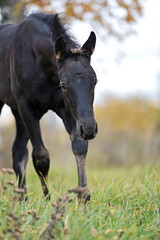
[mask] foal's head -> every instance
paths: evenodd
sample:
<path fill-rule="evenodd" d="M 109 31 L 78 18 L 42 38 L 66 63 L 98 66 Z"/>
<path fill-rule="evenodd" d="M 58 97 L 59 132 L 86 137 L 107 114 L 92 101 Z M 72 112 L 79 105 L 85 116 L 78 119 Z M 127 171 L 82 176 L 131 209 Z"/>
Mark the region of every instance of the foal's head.
<path fill-rule="evenodd" d="M 58 38 L 55 44 L 55 51 L 57 59 L 58 65 L 58 72 L 60 81 L 60 85 L 62 89 L 63 98 L 67 109 L 69 110 L 73 118 L 75 119 L 77 128 L 79 134 L 84 140 L 88 140 L 94 138 L 97 132 L 97 124 L 94 117 L 93 107 L 94 95 L 94 91 L 97 80 L 96 75 L 93 69 L 90 64 L 90 59 L 95 47 L 96 37 L 92 31 L 88 39 L 80 49 L 67 49 L 65 41 L 62 37 Z"/>

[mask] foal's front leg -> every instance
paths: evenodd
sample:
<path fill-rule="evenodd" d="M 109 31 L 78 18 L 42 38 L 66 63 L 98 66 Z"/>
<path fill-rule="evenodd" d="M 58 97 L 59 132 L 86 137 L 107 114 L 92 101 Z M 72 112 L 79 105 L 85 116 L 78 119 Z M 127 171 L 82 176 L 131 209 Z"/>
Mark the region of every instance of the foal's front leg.
<path fill-rule="evenodd" d="M 34 109 L 27 100 L 27 99 L 22 98 L 18 103 L 18 108 L 22 119 L 27 131 L 33 147 L 32 156 L 35 169 L 40 179 L 44 195 L 48 197 L 49 199 L 49 191 L 46 184 L 47 177 L 50 163 L 49 154 L 43 143 L 39 124 L 39 118 L 37 118 Z"/>
<path fill-rule="evenodd" d="M 72 150 L 75 156 L 77 164 L 78 176 L 78 187 L 79 188 L 70 190 L 70 191 L 77 192 L 78 194 L 78 198 L 81 200 L 85 199 L 85 203 L 90 200 L 90 196 L 88 187 L 87 183 L 86 168 L 86 157 L 88 149 L 88 142 L 81 139 L 76 132 L 74 132 L 70 135 L 72 146 Z"/>
<path fill-rule="evenodd" d="M 86 157 L 88 149 L 88 142 L 83 140 L 78 134 L 76 130 L 76 125 L 75 121 L 72 117 L 70 113 L 64 108 L 60 108 L 62 109 L 56 111 L 56 112 L 61 119 L 62 119 L 66 129 L 70 136 L 72 148 L 72 150 L 75 156 L 77 164 L 78 176 L 78 188 L 72 189 L 68 191 L 78 193 L 78 198 L 81 200 L 85 199 L 85 203 L 90 200 L 90 196 L 88 187 L 87 183 L 86 168 Z"/>

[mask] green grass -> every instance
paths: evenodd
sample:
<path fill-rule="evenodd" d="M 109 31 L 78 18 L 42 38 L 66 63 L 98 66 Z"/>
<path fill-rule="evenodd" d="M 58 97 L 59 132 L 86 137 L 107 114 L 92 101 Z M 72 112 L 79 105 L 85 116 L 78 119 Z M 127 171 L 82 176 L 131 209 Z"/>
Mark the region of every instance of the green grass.
<path fill-rule="evenodd" d="M 88 177 L 88 183 L 92 197 L 90 203 L 86 208 L 81 204 L 79 204 L 74 194 L 70 195 L 74 200 L 66 205 L 64 215 L 62 219 L 68 219 L 67 223 L 68 229 L 67 234 L 60 222 L 58 222 L 53 232 L 55 239 L 72 240 L 111 239 L 160 239 L 160 167 L 137 167 L 131 168 L 116 168 L 88 169 L 87 173 Z M 16 195 L 13 191 L 13 187 L 6 184 L 7 180 L 15 180 L 14 175 L 1 174 L 1 181 L 3 185 L 7 185 L 7 189 L 4 192 L 1 188 L 0 203 L 0 235 L 2 239 L 23 239 L 27 240 L 34 239 L 40 239 L 40 236 L 50 221 L 51 215 L 55 210 L 51 204 L 66 193 L 68 189 L 76 187 L 77 181 L 77 175 L 76 170 L 57 168 L 51 171 L 49 176 L 48 183 L 51 194 L 51 202 L 46 202 L 41 192 L 39 180 L 31 167 L 27 173 L 28 201 L 24 202 L 20 202 L 14 198 Z M 20 228 L 19 235 L 20 238 L 13 238 L 14 232 L 17 232 L 16 228 Z M 7 217 L 12 214 L 19 219 L 14 219 Z M 35 216 L 31 211 L 36 210 Z"/>

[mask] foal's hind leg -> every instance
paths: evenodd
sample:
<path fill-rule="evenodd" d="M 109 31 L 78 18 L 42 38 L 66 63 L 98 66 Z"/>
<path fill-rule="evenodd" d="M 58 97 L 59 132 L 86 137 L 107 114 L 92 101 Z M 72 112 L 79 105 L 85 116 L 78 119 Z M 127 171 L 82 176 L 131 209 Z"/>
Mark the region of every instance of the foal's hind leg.
<path fill-rule="evenodd" d="M 12 111 L 15 118 L 16 124 L 16 137 L 12 148 L 13 160 L 13 167 L 18 178 L 18 187 L 21 188 L 25 188 L 26 182 L 25 178 L 26 172 L 26 166 L 28 158 L 28 152 L 27 147 L 28 137 L 27 133 L 20 116 L 18 112 L 19 111 L 13 110 Z"/>
<path fill-rule="evenodd" d="M 40 117 L 37 117 L 36 110 L 30 101 L 29 101 L 24 96 L 19 99 L 18 100 L 18 108 L 24 124 L 28 134 L 29 138 L 31 141 L 33 148 L 32 154 L 33 162 L 36 171 L 40 179 L 44 195 L 49 199 L 49 191 L 46 182 L 48 174 L 49 168 L 50 163 L 49 154 L 47 150 L 44 145 L 41 135 L 40 127 L 39 123 Z"/>

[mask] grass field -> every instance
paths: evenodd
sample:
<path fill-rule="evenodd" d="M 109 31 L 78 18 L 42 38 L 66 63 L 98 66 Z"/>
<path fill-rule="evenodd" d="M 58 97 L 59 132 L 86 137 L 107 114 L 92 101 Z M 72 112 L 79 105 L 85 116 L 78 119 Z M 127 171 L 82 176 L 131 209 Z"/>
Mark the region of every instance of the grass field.
<path fill-rule="evenodd" d="M 18 193 L 14 193 L 12 183 L 6 181 L 15 181 L 15 175 L 1 174 L 0 211 L 0 235 L 1 239 L 33 240 L 40 239 L 52 239 L 51 234 L 56 239 L 70 240 L 111 239 L 160 239 L 160 167 L 141 167 L 137 167 L 131 168 L 98 168 L 88 169 L 88 183 L 92 197 L 89 205 L 85 207 L 81 204 L 79 204 L 74 194 L 68 195 L 73 199 L 70 203 L 64 196 L 70 188 L 76 187 L 77 183 L 77 174 L 75 170 L 56 168 L 50 171 L 48 184 L 51 194 L 51 201 L 47 203 L 42 195 L 39 180 L 34 172 L 33 168 L 27 171 L 28 201 L 20 201 Z"/>

